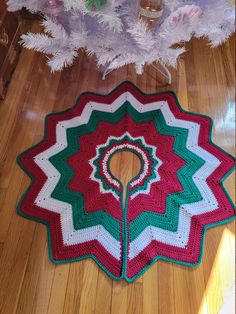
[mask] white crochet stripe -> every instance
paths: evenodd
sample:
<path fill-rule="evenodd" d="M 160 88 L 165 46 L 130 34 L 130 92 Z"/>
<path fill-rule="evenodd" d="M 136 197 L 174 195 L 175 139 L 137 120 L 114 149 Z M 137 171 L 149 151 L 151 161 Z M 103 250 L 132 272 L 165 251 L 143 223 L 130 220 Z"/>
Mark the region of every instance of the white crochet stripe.
<path fill-rule="evenodd" d="M 132 141 L 139 140 L 142 142 L 143 146 L 152 149 L 152 156 L 157 162 L 155 169 L 155 173 L 156 177 L 151 179 L 148 183 L 146 189 L 138 191 L 130 196 L 132 200 L 136 195 L 141 194 L 149 194 L 150 190 L 150 187 L 152 183 L 160 180 L 160 176 L 158 172 L 158 168 L 162 165 L 162 161 L 156 156 L 156 147 L 151 145 L 147 144 L 143 136 L 137 137 L 132 137 L 129 132 L 125 132 L 122 136 L 118 137 L 114 137 L 110 136 L 107 140 L 105 144 L 99 145 L 96 148 L 96 156 L 88 161 L 93 169 L 90 178 L 95 181 L 99 183 L 99 188 L 101 193 L 112 193 L 115 198 L 119 199 L 119 197 L 112 189 L 108 190 L 104 189 L 102 183 L 101 179 L 96 178 L 95 175 L 97 169 L 93 162 L 99 158 L 99 150 L 104 147 L 107 147 L 112 140 L 118 141 L 122 141 L 125 137 L 129 137 Z M 136 151 L 141 155 L 144 162 L 144 170 L 137 179 L 130 183 L 131 187 L 133 187 L 140 183 L 147 174 L 149 162 L 144 151 L 131 144 L 121 144 L 114 147 L 108 151 L 103 161 L 103 172 L 107 178 L 109 182 L 113 184 L 119 188 L 119 182 L 111 177 L 107 168 L 108 167 L 107 162 L 110 156 L 117 150 L 125 148 L 132 149 Z"/>
<path fill-rule="evenodd" d="M 199 125 L 195 123 L 175 118 L 170 109 L 166 101 L 155 102 L 143 105 L 130 92 L 126 92 L 121 95 L 110 105 L 90 101 L 85 107 L 81 115 L 68 120 L 59 122 L 56 127 L 56 137 L 57 143 L 35 157 L 35 161 L 48 177 L 46 182 L 36 199 L 36 204 L 49 210 L 57 212 L 61 215 L 62 231 L 64 244 L 70 244 L 78 232 L 86 232 L 85 229 L 75 231 L 73 227 L 72 209 L 70 204 L 53 199 L 51 195 L 60 177 L 59 173 L 49 161 L 48 159 L 66 148 L 68 144 L 67 142 L 66 129 L 76 127 L 88 123 L 93 111 L 114 112 L 120 108 L 127 99 L 133 107 L 140 113 L 160 109 L 162 112 L 167 124 L 171 126 L 175 126 L 188 129 L 187 148 L 201 158 L 206 162 L 194 175 L 193 179 L 203 198 L 201 201 L 190 204 L 183 205 L 180 210 L 179 223 L 178 232 L 172 232 L 161 229 L 157 229 L 158 233 L 152 233 L 149 226 L 138 236 L 147 239 L 147 234 L 150 235 L 149 239 L 138 246 L 136 239 L 130 244 L 129 257 L 131 259 L 138 255 L 151 241 L 154 238 L 161 241 L 164 233 L 166 243 L 182 247 L 186 245 L 188 241 L 191 219 L 191 215 L 197 215 L 215 210 L 218 206 L 216 199 L 205 181 L 208 176 L 220 165 L 220 161 L 214 156 L 200 147 L 198 147 Z M 120 243 L 111 236 L 111 240 L 108 245 L 100 242 L 113 256 L 120 259 Z M 186 222 L 183 229 L 182 227 L 181 220 Z M 178 238 L 183 237 L 183 242 L 179 243 Z M 106 235 L 101 228 L 100 232 L 106 237 Z M 185 215 L 187 209 L 189 215 Z"/>

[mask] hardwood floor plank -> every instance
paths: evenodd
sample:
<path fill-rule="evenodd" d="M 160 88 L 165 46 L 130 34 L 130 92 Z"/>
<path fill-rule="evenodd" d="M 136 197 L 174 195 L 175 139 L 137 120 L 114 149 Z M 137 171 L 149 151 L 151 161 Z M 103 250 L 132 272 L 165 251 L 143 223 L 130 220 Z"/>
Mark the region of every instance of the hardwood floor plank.
<path fill-rule="evenodd" d="M 46 232 L 44 237 L 45 241 L 45 244 L 43 249 L 41 253 L 42 253 L 42 261 L 40 266 L 36 289 L 35 294 L 33 305 L 32 313 L 39 314 L 48 312 L 49 305 L 52 288 L 53 281 L 55 273 L 55 264 L 54 264 L 49 260 L 48 255 L 48 245 L 46 239 Z"/>
<path fill-rule="evenodd" d="M 128 295 L 127 310 L 127 314 L 142 314 L 143 312 L 143 286 L 142 282 L 136 281 L 137 282 L 131 283 L 128 287 Z"/>
<path fill-rule="evenodd" d="M 175 302 L 174 303 L 175 297 L 175 293 L 177 293 L 174 289 L 174 282 L 173 284 L 174 276 L 173 274 L 174 270 L 174 265 L 169 265 L 169 263 L 164 261 L 160 261 L 158 267 L 157 277 L 158 279 L 158 309 L 157 313 L 162 313 L 175 314 Z M 167 297 L 168 295 L 168 299 L 167 301 Z"/>
<path fill-rule="evenodd" d="M 12 215 L 11 222 L 4 243 L 0 260 L 0 287 L 1 285 L 0 294 L 0 313 L 14 313 L 17 305 L 23 280 L 25 273 L 34 232 L 35 228 L 35 223 L 18 216 L 16 215 Z M 26 185 L 24 179 L 20 190 L 21 194 Z"/>
<path fill-rule="evenodd" d="M 176 91 L 179 101 L 179 102 L 184 109 L 187 110 L 188 110 L 188 91 L 187 93 L 188 88 L 186 74 L 186 70 L 184 60 L 180 59 L 179 62 L 178 72 L 177 91 Z"/>
<path fill-rule="evenodd" d="M 0 227 L 0 240 L 1 242 L 5 242 L 7 235 L 8 230 L 13 216 L 15 214 L 17 205 L 21 195 L 20 193 L 23 192 L 20 188 L 23 179 L 25 181 L 24 185 L 26 188 L 29 184 L 29 179 L 22 174 L 22 170 L 20 169 L 18 165 L 15 165 L 13 169 L 14 171 L 11 175 L 11 181 L 13 188 L 6 189 L 4 200 L 3 200 L 0 213 L 1 214 Z"/>
<path fill-rule="evenodd" d="M 158 276 L 157 267 L 158 267 L 157 263 L 154 264 L 144 273 L 143 278 L 143 314 L 153 314 L 158 313 L 159 304 L 158 291 Z"/>
<path fill-rule="evenodd" d="M 33 238 L 32 247 L 30 251 L 29 258 L 21 289 L 16 313 L 19 314 L 25 314 L 32 313 L 34 304 L 35 297 L 37 289 L 37 285 L 43 260 L 43 255 L 42 253 L 47 243 L 46 229 L 44 225 L 40 224 L 37 224 L 35 230 Z"/>
<path fill-rule="evenodd" d="M 117 281 L 119 282 L 114 281 L 113 284 L 112 296 L 111 309 L 111 314 L 120 314 L 127 313 L 128 299 L 128 288 L 129 284 L 127 282 L 123 281 Z"/>
<path fill-rule="evenodd" d="M 188 284 L 188 278 L 190 270 L 186 267 L 178 265 L 174 265 L 173 270 L 173 279 L 174 301 L 173 299 L 175 309 L 175 313 L 187 314 L 191 313 L 192 314 L 196 314 L 191 311 L 191 304 L 193 296 L 190 294 Z"/>
<path fill-rule="evenodd" d="M 1 212 L 3 205 L 6 195 L 7 189 L 0 188 L 0 214 L 1 216 Z"/>
<path fill-rule="evenodd" d="M 78 263 L 72 263 L 70 266 L 66 292 L 65 297 L 65 301 L 63 307 L 63 312 L 64 314 L 71 313 L 78 313 L 78 311 L 80 307 L 80 303 L 82 291 L 83 282 L 84 274 L 84 266 L 87 262 L 86 260 Z"/>
<path fill-rule="evenodd" d="M 92 314 L 95 312 L 96 300 L 97 290 L 99 289 L 98 282 L 98 273 L 99 271 L 97 266 L 95 262 L 90 259 L 89 258 L 84 266 L 84 271 L 82 284 L 80 288 L 81 288 L 81 297 L 79 306 L 78 313 L 85 314 Z"/>
<path fill-rule="evenodd" d="M 94 313 L 97 314 L 110 314 L 111 307 L 112 289 L 112 280 L 101 270 L 99 270 L 98 277 L 95 306 Z M 105 298 L 103 297 L 106 296 Z"/>
<path fill-rule="evenodd" d="M 3 248 L 3 243 L 0 242 L 0 259 L 2 254 Z"/>
<path fill-rule="evenodd" d="M 68 281 L 70 265 L 68 264 L 64 264 L 62 265 L 57 265 L 55 271 L 52 287 L 50 294 L 50 299 L 47 313 L 52 314 L 56 313 L 59 314 L 63 313 L 63 311 L 65 300 L 66 292 Z"/>

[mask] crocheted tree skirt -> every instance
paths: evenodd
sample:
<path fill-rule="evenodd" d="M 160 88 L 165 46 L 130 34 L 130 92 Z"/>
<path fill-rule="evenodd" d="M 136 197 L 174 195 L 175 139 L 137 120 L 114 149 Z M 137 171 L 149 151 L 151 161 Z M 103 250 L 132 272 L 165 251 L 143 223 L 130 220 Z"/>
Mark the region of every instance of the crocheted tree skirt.
<path fill-rule="evenodd" d="M 201 259 L 204 235 L 207 228 L 233 220 L 235 214 L 234 206 L 222 184 L 227 175 L 233 170 L 235 163 L 234 158 L 211 142 L 212 123 L 209 117 L 184 111 L 180 106 L 174 93 L 168 92 L 151 95 L 145 95 L 129 82 L 124 82 L 107 96 L 90 93 L 82 94 L 73 108 L 61 113 L 55 113 L 47 116 L 44 139 L 40 143 L 26 151 L 18 157 L 19 164 L 33 181 L 18 206 L 18 212 L 23 216 L 46 224 L 48 228 L 50 259 L 56 263 L 75 261 L 90 257 L 113 279 L 124 279 L 132 281 L 142 274 L 151 264 L 159 259 L 170 261 L 189 266 L 198 265 Z M 129 182 L 126 204 L 122 205 L 123 186 L 112 174 L 109 167 L 112 156 L 122 150 L 133 151 L 141 160 L 141 169 L 139 174 Z"/>

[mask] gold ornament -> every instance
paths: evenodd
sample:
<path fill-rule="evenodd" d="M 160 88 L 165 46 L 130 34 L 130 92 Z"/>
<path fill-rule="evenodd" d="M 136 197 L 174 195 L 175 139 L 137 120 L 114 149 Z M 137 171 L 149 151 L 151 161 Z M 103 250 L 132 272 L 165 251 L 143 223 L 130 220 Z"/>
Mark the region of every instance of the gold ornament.
<path fill-rule="evenodd" d="M 140 18 L 147 26 L 148 30 L 149 29 L 153 28 L 159 19 L 162 15 L 163 11 L 163 0 L 150 0 L 152 1 L 146 0 L 140 0 L 139 10 L 138 8 Z"/>

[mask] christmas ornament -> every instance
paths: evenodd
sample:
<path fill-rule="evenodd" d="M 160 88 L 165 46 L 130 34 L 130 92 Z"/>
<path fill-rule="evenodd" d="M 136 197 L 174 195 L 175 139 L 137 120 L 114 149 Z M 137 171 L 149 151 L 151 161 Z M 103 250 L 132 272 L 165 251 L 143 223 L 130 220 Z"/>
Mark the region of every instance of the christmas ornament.
<path fill-rule="evenodd" d="M 182 23 L 190 23 L 197 22 L 202 14 L 202 10 L 199 6 L 193 5 L 186 5 L 182 7 L 181 7 L 171 14 L 168 19 L 169 20 L 171 25 L 174 27 L 178 24 Z"/>
<path fill-rule="evenodd" d="M 54 21 L 56 22 L 61 17 L 63 10 L 63 1 L 57 0 L 45 0 L 43 3 L 43 10 L 44 14 Z"/>
<path fill-rule="evenodd" d="M 179 105 L 176 96 L 171 92 L 149 95 L 144 95 L 132 84 L 125 82 L 107 96 L 88 93 L 84 93 L 73 108 L 64 112 L 50 115 L 47 119 L 44 139 L 38 144 L 21 154 L 18 160 L 23 169 L 28 173 L 33 181 L 21 201 L 18 208 L 19 215 L 47 224 L 49 234 L 50 257 L 53 262 L 58 263 L 80 260 L 91 257 L 112 279 L 124 279 L 130 282 L 135 280 L 156 261 L 161 259 L 189 266 L 198 265 L 201 260 L 205 232 L 208 228 L 229 222 L 235 218 L 234 206 L 221 184 L 235 165 L 234 158 L 212 143 L 211 136 L 212 123 L 208 117 L 183 111 Z M 111 174 L 109 165 L 113 154 L 123 150 L 128 150 L 138 155 L 142 165 L 140 173 L 128 183 L 127 202 L 123 203 L 123 185 Z"/>
<path fill-rule="evenodd" d="M 140 3 L 138 11 L 141 19 L 147 26 L 148 29 L 153 28 L 157 22 L 160 17 L 162 16 L 163 12 L 163 0 L 141 0 Z"/>
<path fill-rule="evenodd" d="M 85 3 L 86 8 L 91 11 L 95 11 L 95 12 L 100 10 L 106 5 L 107 1 L 108 0 L 86 0 Z"/>

